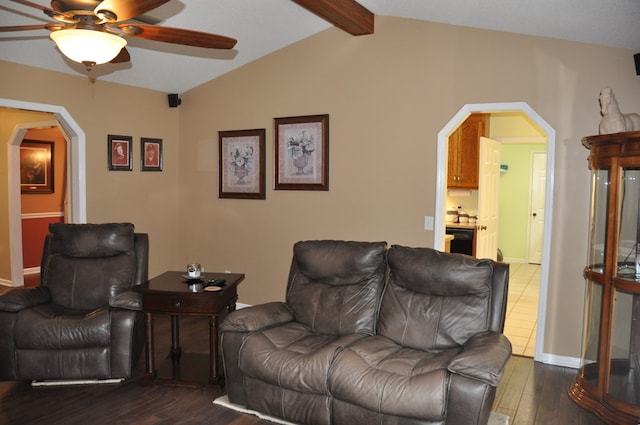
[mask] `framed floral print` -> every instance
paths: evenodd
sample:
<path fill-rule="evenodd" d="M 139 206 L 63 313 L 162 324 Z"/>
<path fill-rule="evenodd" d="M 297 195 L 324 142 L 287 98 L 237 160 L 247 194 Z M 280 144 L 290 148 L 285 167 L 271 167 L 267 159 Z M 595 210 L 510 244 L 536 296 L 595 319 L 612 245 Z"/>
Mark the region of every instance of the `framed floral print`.
<path fill-rule="evenodd" d="M 306 190 L 329 191 L 329 114 L 321 115 L 275 118 L 275 190 Z"/>
<path fill-rule="evenodd" d="M 219 198 L 256 199 L 266 199 L 265 184 L 265 129 L 255 129 L 251 130 L 219 131 Z"/>

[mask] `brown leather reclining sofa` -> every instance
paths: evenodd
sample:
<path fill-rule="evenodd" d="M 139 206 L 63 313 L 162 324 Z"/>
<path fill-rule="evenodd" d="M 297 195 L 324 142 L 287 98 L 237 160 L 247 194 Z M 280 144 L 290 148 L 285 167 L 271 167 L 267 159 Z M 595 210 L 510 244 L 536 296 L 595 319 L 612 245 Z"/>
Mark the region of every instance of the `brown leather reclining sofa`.
<path fill-rule="evenodd" d="M 304 241 L 295 244 L 286 293 L 286 301 L 248 307 L 231 313 L 221 325 L 223 358 L 227 393 L 231 402 L 296 423 L 312 425 L 381 425 L 487 424 L 496 388 L 511 352 L 511 345 L 503 334 L 508 278 L 508 265 L 457 254 L 449 254 L 426 248 L 412 248 L 394 245 L 388 249 L 385 242 Z"/>

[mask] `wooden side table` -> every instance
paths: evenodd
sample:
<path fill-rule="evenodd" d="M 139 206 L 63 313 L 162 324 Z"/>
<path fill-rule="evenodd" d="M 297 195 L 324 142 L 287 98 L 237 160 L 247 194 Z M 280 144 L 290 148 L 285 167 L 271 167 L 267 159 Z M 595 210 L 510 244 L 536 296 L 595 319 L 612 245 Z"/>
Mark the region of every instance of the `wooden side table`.
<path fill-rule="evenodd" d="M 219 369 L 219 338 L 218 327 L 220 319 L 230 311 L 235 310 L 238 284 L 244 279 L 244 274 L 230 273 L 204 273 L 201 282 L 188 281 L 183 276 L 186 272 L 168 271 L 148 281 L 138 289 L 142 294 L 142 305 L 145 315 L 145 335 L 146 367 L 144 381 L 183 386 L 200 386 L 210 384 L 218 384 L 221 377 Z M 195 379 L 184 379 L 184 376 L 196 376 L 190 369 L 199 363 L 194 361 L 181 361 L 182 351 L 179 340 L 179 316 L 207 316 L 209 320 L 209 371 L 208 382 L 200 382 Z M 172 372 L 170 378 L 158 376 L 155 364 L 154 353 L 153 313 L 158 314 L 166 314 L 171 316 L 171 345 L 170 356 L 172 363 Z M 226 279 L 225 285 L 218 292 L 207 291 L 207 282 L 212 279 Z"/>

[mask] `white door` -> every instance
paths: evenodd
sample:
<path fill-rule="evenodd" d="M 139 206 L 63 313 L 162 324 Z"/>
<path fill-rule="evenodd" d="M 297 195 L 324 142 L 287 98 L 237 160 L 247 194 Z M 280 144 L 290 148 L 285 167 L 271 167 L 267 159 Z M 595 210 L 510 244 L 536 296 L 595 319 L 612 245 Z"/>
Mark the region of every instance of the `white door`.
<path fill-rule="evenodd" d="M 500 143 L 488 138 L 480 137 L 479 170 L 478 205 L 478 221 L 476 227 L 476 258 L 482 258 L 497 259 L 498 242 L 498 222 L 499 200 L 500 166 Z"/>
<path fill-rule="evenodd" d="M 528 262 L 534 264 L 541 264 L 542 258 L 544 223 L 546 179 L 546 170 L 547 154 L 542 152 L 533 152 L 531 160 L 531 182 L 530 205 L 529 228 L 528 253 Z"/>

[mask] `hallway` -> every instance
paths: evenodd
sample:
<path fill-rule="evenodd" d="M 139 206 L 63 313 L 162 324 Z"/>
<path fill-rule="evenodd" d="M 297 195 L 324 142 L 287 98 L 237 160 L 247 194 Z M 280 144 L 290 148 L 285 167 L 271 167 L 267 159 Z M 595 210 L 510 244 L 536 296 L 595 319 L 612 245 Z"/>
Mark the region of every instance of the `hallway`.
<path fill-rule="evenodd" d="M 510 275 L 508 301 L 504 335 L 508 337 L 512 344 L 514 355 L 533 357 L 535 348 L 538 308 L 538 300 L 540 285 L 540 265 L 521 263 L 510 263 Z"/>

